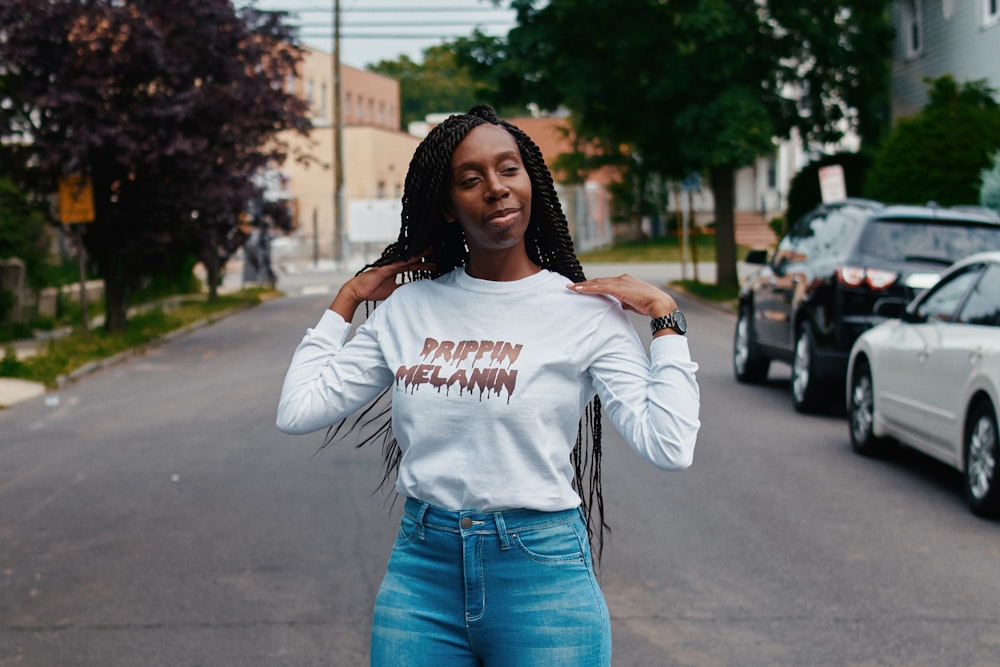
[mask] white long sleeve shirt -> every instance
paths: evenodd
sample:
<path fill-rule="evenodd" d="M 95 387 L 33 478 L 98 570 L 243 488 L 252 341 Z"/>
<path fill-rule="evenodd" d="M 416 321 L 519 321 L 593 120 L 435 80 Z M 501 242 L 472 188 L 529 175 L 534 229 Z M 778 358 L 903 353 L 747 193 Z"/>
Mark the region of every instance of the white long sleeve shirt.
<path fill-rule="evenodd" d="M 662 469 L 683 469 L 691 464 L 699 423 L 699 390 L 686 338 L 678 335 L 653 338 L 649 357 L 619 303 L 608 297 L 570 292 L 566 277 L 545 270 L 518 281 L 497 282 L 474 279 L 461 267 L 437 279 L 404 284 L 377 307 L 349 341 L 350 324 L 328 310 L 297 346 L 283 385 L 277 413 L 277 428 L 289 434 L 304 434 L 323 429 L 356 411 L 392 385 L 392 427 L 402 453 L 396 486 L 399 493 L 445 509 L 491 511 L 518 508 L 554 511 L 577 507 L 581 500 L 572 487 L 573 467 L 570 459 L 583 410 L 597 393 L 608 417 L 631 447 L 648 462 Z"/>

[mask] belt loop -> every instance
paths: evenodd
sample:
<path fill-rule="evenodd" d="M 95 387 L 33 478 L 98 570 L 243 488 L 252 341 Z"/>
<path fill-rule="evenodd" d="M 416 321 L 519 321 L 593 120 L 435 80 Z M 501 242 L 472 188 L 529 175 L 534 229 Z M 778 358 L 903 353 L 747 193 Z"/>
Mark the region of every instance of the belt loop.
<path fill-rule="evenodd" d="M 504 521 L 502 512 L 494 512 L 493 515 L 497 530 L 501 546 L 501 550 L 507 551 L 510 545 L 505 523 Z"/>
<path fill-rule="evenodd" d="M 424 517 L 429 507 L 428 503 L 422 503 L 415 518 L 415 521 L 417 525 L 418 536 L 421 541 L 425 539 Z"/>

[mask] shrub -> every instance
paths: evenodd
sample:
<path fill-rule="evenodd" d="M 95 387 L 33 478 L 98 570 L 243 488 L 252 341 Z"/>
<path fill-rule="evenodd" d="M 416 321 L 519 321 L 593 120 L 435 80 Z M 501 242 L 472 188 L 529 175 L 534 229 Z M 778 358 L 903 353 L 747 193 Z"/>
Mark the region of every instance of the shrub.
<path fill-rule="evenodd" d="M 1000 150 L 993 157 L 993 165 L 991 169 L 982 170 L 981 175 L 982 183 L 980 191 L 979 203 L 983 206 L 990 208 L 1000 214 Z"/>
<path fill-rule="evenodd" d="M 1000 148 L 1000 107 L 992 97 L 994 91 L 981 82 L 970 82 L 959 85 L 950 75 L 931 81 L 930 102 L 921 112 L 910 118 L 899 121 L 890 133 L 875 159 L 866 179 L 865 190 L 867 196 L 890 203 L 908 203 L 923 204 L 932 200 L 944 206 L 975 203 L 978 199 L 980 172 L 989 166 L 991 155 Z"/>

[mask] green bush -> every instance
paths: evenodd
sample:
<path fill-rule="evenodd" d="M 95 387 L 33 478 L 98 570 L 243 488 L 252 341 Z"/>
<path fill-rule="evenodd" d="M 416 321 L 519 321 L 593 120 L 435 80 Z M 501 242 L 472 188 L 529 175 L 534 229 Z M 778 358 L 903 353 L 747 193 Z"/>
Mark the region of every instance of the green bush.
<path fill-rule="evenodd" d="M 865 192 L 869 197 L 890 203 L 906 203 L 921 204 L 932 201 L 945 206 L 976 203 L 979 199 L 980 172 L 990 165 L 990 156 L 1000 148 L 1000 106 L 993 98 L 994 91 L 981 82 L 970 82 L 959 85 L 950 75 L 931 81 L 930 102 L 921 112 L 910 118 L 899 121 L 890 133 L 876 157 L 866 179 Z"/>
<path fill-rule="evenodd" d="M 839 165 L 843 168 L 846 192 L 849 197 L 859 197 L 863 195 L 865 178 L 872 161 L 865 155 L 860 153 L 840 153 L 826 156 L 807 165 L 792 179 L 789 190 L 786 220 L 792 223 L 811 210 L 822 201 L 819 177 L 819 169 L 826 166 Z"/>
<path fill-rule="evenodd" d="M 784 234 L 787 228 L 786 218 L 783 216 L 777 216 L 768 221 L 768 226 L 774 233 L 780 239 Z"/>
<path fill-rule="evenodd" d="M 49 253 L 50 238 L 47 217 L 42 203 L 32 201 L 6 177 L 0 174 L 0 258 L 18 258 L 25 262 L 25 277 L 27 285 L 37 289 L 48 284 L 51 268 Z"/>
<path fill-rule="evenodd" d="M 991 169 L 982 170 L 981 175 L 982 185 L 981 185 L 979 201 L 981 205 L 990 208 L 1000 214 L 1000 150 L 993 157 L 993 165 Z"/>

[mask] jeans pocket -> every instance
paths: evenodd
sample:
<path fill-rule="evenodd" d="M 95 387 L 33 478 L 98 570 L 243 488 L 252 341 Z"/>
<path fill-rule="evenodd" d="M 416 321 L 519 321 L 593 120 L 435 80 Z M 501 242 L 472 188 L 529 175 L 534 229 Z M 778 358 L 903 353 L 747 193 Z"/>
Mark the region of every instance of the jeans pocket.
<path fill-rule="evenodd" d="M 511 539 L 525 556 L 534 561 L 544 563 L 580 562 L 585 560 L 585 553 L 586 545 L 573 523 L 564 523 L 545 527 L 511 531 L 510 535 Z"/>
<path fill-rule="evenodd" d="M 395 542 L 395 546 L 404 546 L 415 542 L 420 536 L 421 526 L 416 520 L 406 513 L 403 513 L 400 520 L 400 525 Z"/>

